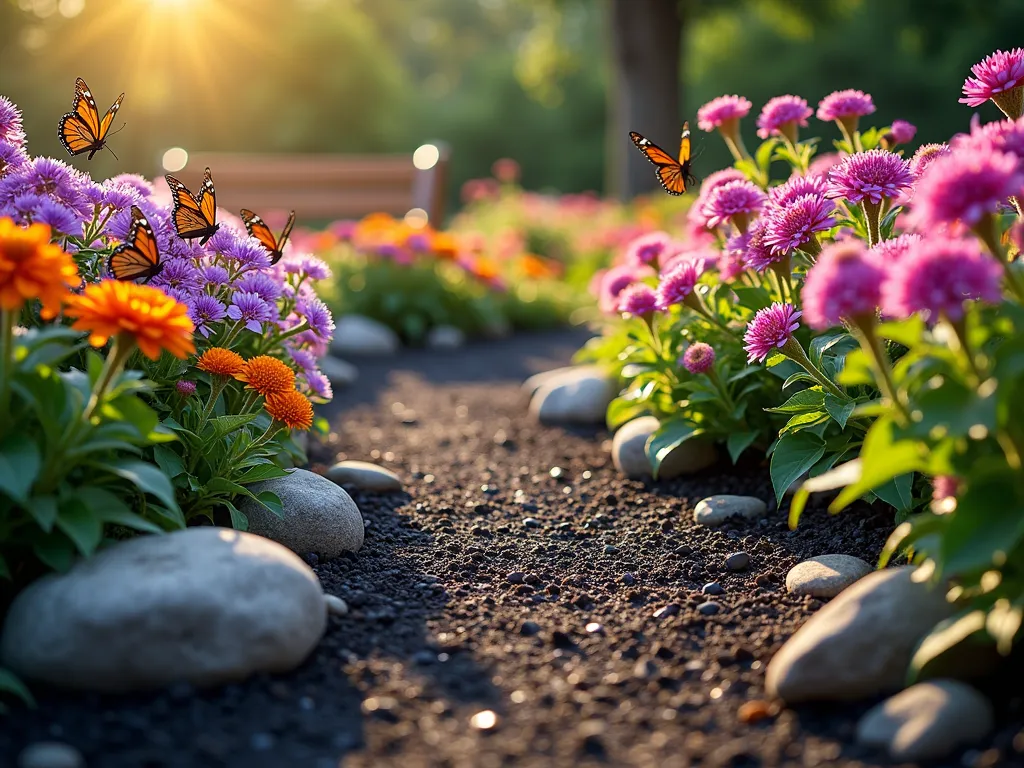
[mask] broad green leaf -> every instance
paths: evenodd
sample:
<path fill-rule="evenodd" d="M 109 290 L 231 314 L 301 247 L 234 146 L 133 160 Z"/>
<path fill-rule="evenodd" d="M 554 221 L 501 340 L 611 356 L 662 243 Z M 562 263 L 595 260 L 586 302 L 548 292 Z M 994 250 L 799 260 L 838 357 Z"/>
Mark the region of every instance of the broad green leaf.
<path fill-rule="evenodd" d="M 267 489 L 256 494 L 256 500 L 272 511 L 279 519 L 284 517 L 283 505 L 278 495 Z"/>
<path fill-rule="evenodd" d="M 811 360 L 815 365 L 819 365 L 822 357 L 826 351 L 834 347 L 841 342 L 851 339 L 851 335 L 846 332 L 835 332 L 816 337 L 810 342 L 808 353 Z"/>
<path fill-rule="evenodd" d="M 926 326 L 924 319 L 919 315 L 913 315 L 912 317 L 904 320 L 884 322 L 878 325 L 876 331 L 879 336 L 909 348 L 913 348 L 919 345 L 923 339 Z"/>
<path fill-rule="evenodd" d="M 157 467 L 144 461 L 122 459 L 106 463 L 96 463 L 97 468 L 105 469 L 129 481 L 142 491 L 153 495 L 167 507 L 172 510 L 178 510 L 174 489 L 168 477 Z"/>
<path fill-rule="evenodd" d="M 730 432 L 726 442 L 727 449 L 731 459 L 735 464 L 744 451 L 749 447 L 758 436 L 758 432 L 754 431 L 747 431 L 745 432 Z"/>
<path fill-rule="evenodd" d="M 208 490 L 223 493 L 228 493 L 234 495 L 243 495 L 254 499 L 253 493 L 243 486 L 223 478 L 215 477 L 210 479 L 206 485 Z"/>
<path fill-rule="evenodd" d="M 737 296 L 742 305 L 754 312 L 767 307 L 772 303 L 770 294 L 762 288 L 754 286 L 733 286 L 732 290 Z"/>
<path fill-rule="evenodd" d="M 39 560 L 53 570 L 59 572 L 66 572 L 74 562 L 75 556 L 75 546 L 70 540 L 58 534 L 51 534 L 34 543 L 33 552 Z"/>
<path fill-rule="evenodd" d="M 289 475 L 287 471 L 272 463 L 262 463 L 249 468 L 235 479 L 241 485 L 246 485 Z"/>
<path fill-rule="evenodd" d="M 861 385 L 870 386 L 875 386 L 874 376 L 869 359 L 862 349 L 855 349 L 846 355 L 844 366 L 838 377 L 838 383 L 844 386 L 857 386 Z"/>
<path fill-rule="evenodd" d="M 75 545 L 79 552 L 86 556 L 91 555 L 102 540 L 103 525 L 96 511 L 91 508 L 85 498 L 77 495 L 64 498 L 60 501 L 56 525 Z"/>
<path fill-rule="evenodd" d="M 824 406 L 829 415 L 839 424 L 840 429 L 845 429 L 848 419 L 853 413 L 858 404 L 854 401 L 849 399 L 842 399 L 830 393 L 825 395 Z"/>
<path fill-rule="evenodd" d="M 986 622 L 986 613 L 982 610 L 971 610 L 941 622 L 932 629 L 919 644 L 911 660 L 908 676 L 908 683 L 913 683 L 926 666 L 934 661 L 940 656 L 966 640 L 976 633 L 984 631 Z"/>
<path fill-rule="evenodd" d="M 240 531 L 248 531 L 248 520 L 245 514 L 240 511 L 229 500 L 220 502 L 226 507 L 229 513 L 233 528 Z"/>
<path fill-rule="evenodd" d="M 805 413 L 800 413 L 793 416 L 786 423 L 781 431 L 784 433 L 791 433 L 806 429 L 810 429 L 827 422 L 829 418 L 827 412 L 821 410 Z"/>
<path fill-rule="evenodd" d="M 185 468 L 181 458 L 176 451 L 164 445 L 158 445 L 153 447 L 154 453 L 154 459 L 156 463 L 165 474 L 172 479 L 185 472 Z"/>
<path fill-rule="evenodd" d="M 824 455 L 825 443 L 821 438 L 809 432 L 801 431 L 781 437 L 776 444 L 771 458 L 770 473 L 779 504 L 785 493 L 792 484 Z"/>
<path fill-rule="evenodd" d="M 257 414 L 233 414 L 218 417 L 210 420 L 204 432 L 204 437 L 207 437 L 207 432 L 211 435 L 210 439 L 215 440 L 234 432 L 257 418 Z"/>
<path fill-rule="evenodd" d="M 1006 561 L 1007 557 L 1024 537 L 1024 508 L 1017 493 L 1017 472 L 1005 467 L 977 473 L 957 501 L 957 507 L 950 518 L 942 540 L 941 558 L 942 572 L 952 578 L 1002 566 Z"/>
<path fill-rule="evenodd" d="M 801 413 L 820 410 L 824 406 L 825 400 L 825 395 L 820 385 L 794 393 L 782 406 L 764 409 L 769 412 L 780 413 Z"/>
<path fill-rule="evenodd" d="M 609 404 L 606 415 L 606 420 L 609 430 L 614 430 L 623 424 L 647 412 L 648 408 L 644 403 L 633 400 L 620 397 L 615 399 Z"/>
<path fill-rule="evenodd" d="M 15 433 L 7 436 L 0 444 L 0 490 L 19 503 L 26 503 L 31 488 L 37 477 L 41 467 L 41 460 L 38 447 L 28 434 Z"/>
<path fill-rule="evenodd" d="M 35 496 L 27 500 L 24 504 L 25 508 L 43 531 L 47 532 L 51 531 L 57 519 L 58 513 L 57 497 L 50 495 L 44 496 Z"/>
<path fill-rule="evenodd" d="M 132 425 L 141 437 L 145 437 L 155 428 L 159 420 L 156 412 L 135 395 L 123 395 L 104 404 L 101 409 L 104 418 Z"/>
<path fill-rule="evenodd" d="M 829 491 L 846 486 L 859 480 L 861 472 L 860 459 L 854 459 L 819 475 L 811 477 L 804 481 L 794 495 L 790 505 L 789 518 L 789 525 L 791 529 L 795 529 L 811 493 Z"/>
<path fill-rule="evenodd" d="M 103 523 L 117 524 L 138 531 L 157 534 L 163 532 L 162 528 L 133 511 L 120 497 L 104 488 L 93 486 L 87 486 L 77 489 L 77 494 Z"/>
<path fill-rule="evenodd" d="M 907 473 L 896 477 L 873 489 L 874 493 L 883 501 L 891 505 L 904 519 L 913 509 L 912 484 L 913 486 L 914 473 Z"/>
<path fill-rule="evenodd" d="M 878 418 L 866 434 L 861 451 L 862 465 L 861 479 L 844 489 L 830 506 L 830 512 L 838 512 L 858 498 L 882 485 L 896 476 L 925 469 L 926 459 L 923 446 L 916 440 L 898 439 L 895 434 L 895 425 L 891 416 L 887 415 Z"/>
<path fill-rule="evenodd" d="M 704 430 L 681 418 L 676 418 L 662 424 L 660 428 L 649 437 L 645 447 L 645 451 L 651 463 L 653 478 L 657 479 L 659 470 L 662 463 L 671 452 L 685 441 L 704 434 Z"/>

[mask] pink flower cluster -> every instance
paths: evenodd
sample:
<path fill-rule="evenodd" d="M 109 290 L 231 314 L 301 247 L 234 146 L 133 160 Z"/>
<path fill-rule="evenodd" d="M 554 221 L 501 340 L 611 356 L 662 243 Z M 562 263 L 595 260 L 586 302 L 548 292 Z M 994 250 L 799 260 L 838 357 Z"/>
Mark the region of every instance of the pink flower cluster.
<path fill-rule="evenodd" d="M 710 132 L 727 124 L 731 121 L 737 121 L 748 114 L 752 106 L 751 102 L 745 98 L 737 95 L 724 95 L 714 99 L 701 107 L 697 112 L 698 126 L 702 131 Z"/>

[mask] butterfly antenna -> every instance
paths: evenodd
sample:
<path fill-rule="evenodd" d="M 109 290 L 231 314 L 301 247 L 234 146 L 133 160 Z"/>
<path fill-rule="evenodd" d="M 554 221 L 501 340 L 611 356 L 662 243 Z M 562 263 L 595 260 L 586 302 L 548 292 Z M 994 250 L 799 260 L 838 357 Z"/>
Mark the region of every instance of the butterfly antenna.
<path fill-rule="evenodd" d="M 126 127 L 126 123 L 123 123 L 121 127 L 114 131 L 110 132 L 106 135 L 111 136 L 112 136 L 124 129 Z"/>
<path fill-rule="evenodd" d="M 118 156 L 113 152 L 107 144 L 104 144 L 104 148 L 105 148 L 116 158 L 114 159 L 119 161 L 119 160 Z"/>

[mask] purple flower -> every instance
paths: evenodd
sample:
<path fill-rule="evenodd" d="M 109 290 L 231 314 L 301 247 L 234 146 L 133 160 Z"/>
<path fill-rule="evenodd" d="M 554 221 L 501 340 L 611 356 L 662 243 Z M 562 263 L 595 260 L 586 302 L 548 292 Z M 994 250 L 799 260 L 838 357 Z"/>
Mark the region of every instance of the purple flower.
<path fill-rule="evenodd" d="M 1019 162 L 1024 163 L 1024 118 L 1016 120 L 1002 120 L 982 125 L 975 115 L 971 123 L 971 133 L 966 135 L 962 134 L 955 137 L 951 143 L 952 149 L 956 151 L 977 151 L 992 150 L 1012 154 L 1017 157 Z"/>
<path fill-rule="evenodd" d="M 869 257 L 861 240 L 849 239 L 825 247 L 814 266 L 808 272 L 801 296 L 806 320 L 813 329 L 822 330 L 838 325 L 845 319 L 874 315 L 880 302 L 880 289 L 885 276 L 885 271 L 880 262 Z"/>
<path fill-rule="evenodd" d="M 22 147 L 15 143 L 4 140 L 0 140 L 0 179 L 8 174 L 16 172 L 29 162 L 29 157 Z"/>
<path fill-rule="evenodd" d="M 687 349 L 683 356 L 682 361 L 683 366 L 692 374 L 701 374 L 707 372 L 712 366 L 715 360 L 716 356 L 714 349 L 709 344 L 702 342 L 694 342 Z"/>
<path fill-rule="evenodd" d="M 951 149 L 947 144 L 941 143 L 931 143 L 920 146 L 913 156 L 910 161 L 910 167 L 912 172 L 916 178 L 920 178 L 928 166 L 936 159 L 951 153 Z"/>
<path fill-rule="evenodd" d="M 627 247 L 624 261 L 631 266 L 638 267 L 653 265 L 657 265 L 660 259 L 672 245 L 672 239 L 666 232 L 656 231 L 636 237 Z"/>
<path fill-rule="evenodd" d="M 432 242 L 430 236 L 423 232 L 413 232 L 406 239 L 406 246 L 414 252 L 421 254 L 430 252 L 432 246 Z"/>
<path fill-rule="evenodd" d="M 915 193 L 912 219 L 918 229 L 927 230 L 959 221 L 969 227 L 976 225 L 985 216 L 995 212 L 1008 196 L 1020 194 L 1024 185 L 1024 179 L 1017 158 L 1012 155 L 991 150 L 966 152 L 956 151 L 933 160 L 919 180 Z"/>
<path fill-rule="evenodd" d="M 307 385 L 312 393 L 318 398 L 329 401 L 333 398 L 333 393 L 332 386 L 328 378 L 324 374 L 319 371 L 307 371 L 304 376 Z"/>
<path fill-rule="evenodd" d="M 795 199 L 784 208 L 772 207 L 764 225 L 764 242 L 774 254 L 787 253 L 794 249 L 802 248 L 812 241 L 817 242 L 813 233 L 830 229 L 837 223 L 833 215 L 835 211 L 835 204 L 820 194 L 806 194 Z"/>
<path fill-rule="evenodd" d="M 644 283 L 634 283 L 623 290 L 620 295 L 618 309 L 620 313 L 631 316 L 645 318 L 653 314 L 657 309 L 658 301 L 654 290 Z"/>
<path fill-rule="evenodd" d="M 235 284 L 236 290 L 251 293 L 255 293 L 268 302 L 275 302 L 281 295 L 281 285 L 267 274 L 260 272 L 253 272 L 239 279 Z"/>
<path fill-rule="evenodd" d="M 825 122 L 834 121 L 852 121 L 855 129 L 857 118 L 874 113 L 875 109 L 871 96 L 859 90 L 847 89 L 831 93 L 819 102 L 817 113 L 817 118 Z"/>
<path fill-rule="evenodd" d="M 798 319 L 802 314 L 790 305 L 779 303 L 774 304 L 758 311 L 750 322 L 744 335 L 744 348 L 748 354 L 748 363 L 763 362 L 774 350 L 783 348 L 799 326 Z"/>
<path fill-rule="evenodd" d="M 599 306 L 602 312 L 609 314 L 615 314 L 618 310 L 620 295 L 627 287 L 638 281 L 639 277 L 636 270 L 632 267 L 624 265 L 612 267 L 606 271 L 601 280 L 598 289 Z"/>
<path fill-rule="evenodd" d="M 732 221 L 737 224 L 737 229 L 744 231 L 750 215 L 760 210 L 765 200 L 765 194 L 753 183 L 745 179 L 730 181 L 715 188 L 704 203 L 703 212 L 711 228 Z"/>
<path fill-rule="evenodd" d="M 203 286 L 203 275 L 190 259 L 176 258 L 164 259 L 160 274 L 153 280 L 153 284 L 159 287 L 173 287 L 189 293 L 198 291 Z"/>
<path fill-rule="evenodd" d="M 112 177 L 105 182 L 104 186 L 109 186 L 127 187 L 133 189 L 139 197 L 149 198 L 153 192 L 153 188 L 149 181 L 140 175 L 128 173 L 124 173 L 116 176 Z"/>
<path fill-rule="evenodd" d="M 195 381 L 181 379 L 176 382 L 175 386 L 176 390 L 181 397 L 186 398 L 193 396 L 196 392 L 197 386 Z"/>
<path fill-rule="evenodd" d="M 379 243 L 374 247 L 373 251 L 376 255 L 399 264 L 409 264 L 412 260 L 412 254 L 404 247 L 394 243 Z M 300 267 L 296 264 L 294 268 L 296 272 Z M 286 270 L 291 268 L 286 266 Z"/>
<path fill-rule="evenodd" d="M 1024 48 L 1015 48 L 1008 51 L 997 50 L 970 68 L 974 77 L 966 79 L 963 86 L 963 96 L 959 101 L 973 108 L 981 105 L 991 98 L 1008 117 L 1015 118 L 1021 117 L 1021 88 L 1024 84 Z"/>
<path fill-rule="evenodd" d="M 768 196 L 769 202 L 773 208 L 785 208 L 797 199 L 806 195 L 814 195 L 823 196 L 827 193 L 828 187 L 826 178 L 821 175 L 806 175 L 793 174 L 786 182 L 769 190 Z"/>
<path fill-rule="evenodd" d="M 25 134 L 23 129 L 21 112 L 16 105 L 4 96 L 0 96 L 0 140 L 19 146 L 23 145 L 25 138 Z"/>
<path fill-rule="evenodd" d="M 238 291 L 233 295 L 233 303 L 227 308 L 227 316 L 237 322 L 243 322 L 248 330 L 258 333 L 263 333 L 262 323 L 274 320 L 274 313 L 269 305 L 257 294 Z"/>
<path fill-rule="evenodd" d="M 305 318 L 313 332 L 322 339 L 327 340 L 331 339 L 335 326 L 331 312 L 321 300 L 315 298 L 299 299 L 296 308 L 296 312 Z"/>
<path fill-rule="evenodd" d="M 677 304 L 682 304 L 691 295 L 704 267 L 703 262 L 682 261 L 665 274 L 663 275 L 655 292 L 658 309 L 664 311 Z"/>
<path fill-rule="evenodd" d="M 49 198 L 43 198 L 33 215 L 33 221 L 49 225 L 54 233 L 65 236 L 81 236 L 83 231 L 83 221 L 78 213 Z"/>
<path fill-rule="evenodd" d="M 304 255 L 297 260 L 298 268 L 298 274 L 303 275 L 314 280 L 321 280 L 328 279 L 332 276 L 332 272 L 327 264 L 319 258 L 308 255 Z"/>
<path fill-rule="evenodd" d="M 309 350 L 301 348 L 290 348 L 289 353 L 292 358 L 299 367 L 305 371 L 311 371 L 316 369 L 317 359 Z"/>
<path fill-rule="evenodd" d="M 907 161 L 892 152 L 877 149 L 848 156 L 836 167 L 831 170 L 828 177 L 828 196 L 834 198 L 845 198 L 848 202 L 856 204 L 866 200 L 875 205 L 880 204 L 884 198 L 895 198 L 913 185 L 914 179 Z"/>
<path fill-rule="evenodd" d="M 766 222 L 762 217 L 750 228 L 749 236 L 746 240 L 745 245 L 744 262 L 747 267 L 761 273 L 784 259 L 787 254 L 782 252 L 773 252 L 766 242 Z"/>
<path fill-rule="evenodd" d="M 1003 271 L 1001 265 L 989 255 L 983 253 L 977 240 L 939 236 L 924 238 L 910 245 L 900 260 L 891 265 L 887 272 L 887 278 L 882 286 L 882 307 L 886 315 L 901 318 L 920 312 L 932 324 L 944 316 L 955 322 L 963 316 L 963 306 L 965 301 L 974 299 L 997 304 L 1002 298 L 1000 283 Z"/>
<path fill-rule="evenodd" d="M 229 274 L 227 269 L 220 265 L 206 264 L 201 269 L 206 284 L 212 286 L 219 288 L 227 284 L 229 280 Z"/>
<path fill-rule="evenodd" d="M 792 95 L 784 95 L 770 99 L 762 109 L 757 121 L 758 129 L 757 133 L 760 138 L 765 139 L 774 134 L 779 134 L 788 138 L 791 142 L 795 143 L 798 137 L 798 127 L 808 127 L 807 119 L 813 114 L 805 99 Z"/>
<path fill-rule="evenodd" d="M 916 126 L 905 120 L 893 120 L 889 133 L 894 144 L 906 144 L 912 141 L 916 134 L 917 130 Z"/>
<path fill-rule="evenodd" d="M 724 126 L 723 130 L 735 130 L 735 123 L 748 114 L 752 106 L 751 102 L 745 98 L 737 95 L 724 95 L 714 99 L 700 107 L 697 113 L 699 129 L 709 132 Z"/>
<path fill-rule="evenodd" d="M 338 220 L 329 225 L 328 231 L 335 235 L 341 241 L 347 242 L 352 240 L 358 228 L 358 222 L 350 220 Z"/>
<path fill-rule="evenodd" d="M 188 315 L 195 325 L 197 332 L 208 338 L 211 332 L 210 324 L 222 321 L 227 315 L 227 310 L 223 304 L 214 297 L 206 294 L 199 294 L 191 301 Z"/>
<path fill-rule="evenodd" d="M 868 254 L 883 268 L 901 259 L 911 245 L 920 241 L 921 235 L 914 233 L 903 233 L 897 237 L 882 241 L 869 250 Z"/>

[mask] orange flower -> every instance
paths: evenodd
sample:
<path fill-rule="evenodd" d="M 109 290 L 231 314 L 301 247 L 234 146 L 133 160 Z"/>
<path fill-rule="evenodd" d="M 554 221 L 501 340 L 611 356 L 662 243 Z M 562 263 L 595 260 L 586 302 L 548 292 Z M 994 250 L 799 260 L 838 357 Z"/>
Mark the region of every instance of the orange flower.
<path fill-rule="evenodd" d="M 102 346 L 113 336 L 131 338 L 148 358 L 156 360 L 164 349 L 175 357 L 183 358 L 195 352 L 192 336 L 194 326 L 187 313 L 187 307 L 154 287 L 116 280 L 106 280 L 86 286 L 82 294 L 69 296 L 65 315 L 76 319 L 71 328 L 90 332 L 89 342 L 96 347 Z"/>
<path fill-rule="evenodd" d="M 557 273 L 557 268 L 554 263 L 532 254 L 522 254 L 519 258 L 519 266 L 524 275 L 530 278 L 537 279 L 543 279 L 554 277 Z"/>
<path fill-rule="evenodd" d="M 274 420 L 281 422 L 290 429 L 308 430 L 312 426 L 313 416 L 313 410 L 311 402 L 302 394 L 294 389 L 283 393 L 274 393 L 266 396 L 265 408 Z"/>
<path fill-rule="evenodd" d="M 496 279 L 501 274 L 497 263 L 485 257 L 478 257 L 470 266 L 470 271 L 477 277 L 483 280 L 488 281 Z"/>
<path fill-rule="evenodd" d="M 252 389 L 264 396 L 285 393 L 295 388 L 295 375 L 294 371 L 278 359 L 265 355 L 260 355 L 252 358 L 245 362 L 241 370 L 234 375 L 236 379 L 246 383 L 248 389 Z"/>
<path fill-rule="evenodd" d="M 45 224 L 33 224 L 26 228 L 19 226 L 9 218 L 1 218 L 0 223 L 0 310 L 19 310 L 26 301 L 39 298 L 42 303 L 42 318 L 47 319 L 54 317 L 58 312 L 71 287 L 76 287 L 81 283 L 74 260 L 58 246 L 50 242 L 51 229 Z"/>
<path fill-rule="evenodd" d="M 245 362 L 241 356 L 233 351 L 218 346 L 207 350 L 201 355 L 196 364 L 200 370 L 216 375 L 225 376 L 234 376 L 243 369 Z"/>
<path fill-rule="evenodd" d="M 432 248 L 435 254 L 440 258 L 455 259 L 459 251 L 459 244 L 457 239 L 452 234 L 445 232 L 438 232 L 433 235 Z"/>

